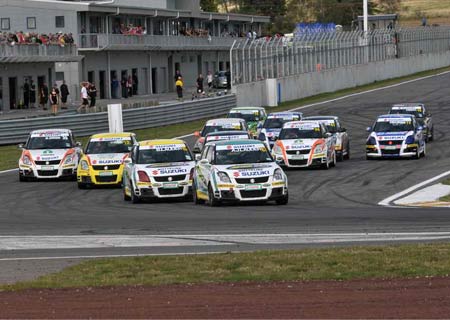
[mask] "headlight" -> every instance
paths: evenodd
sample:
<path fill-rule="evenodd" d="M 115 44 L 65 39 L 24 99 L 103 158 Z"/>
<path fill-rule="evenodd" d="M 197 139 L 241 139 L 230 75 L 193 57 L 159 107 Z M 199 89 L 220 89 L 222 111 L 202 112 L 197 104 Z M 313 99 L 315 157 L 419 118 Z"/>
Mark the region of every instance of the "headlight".
<path fill-rule="evenodd" d="M 32 161 L 31 161 L 30 157 L 29 157 L 25 155 L 26 156 L 23 156 L 22 160 L 23 164 L 31 166 L 32 165 Z"/>
<path fill-rule="evenodd" d="M 415 143 L 415 139 L 414 136 L 411 135 L 407 137 L 405 143 L 408 144 L 413 144 Z"/>
<path fill-rule="evenodd" d="M 83 170 L 89 170 L 89 166 L 87 162 L 88 161 L 82 160 L 80 163 L 82 171 Z"/>
<path fill-rule="evenodd" d="M 261 132 L 258 137 L 258 140 L 262 141 L 266 141 L 266 137 L 264 133 Z"/>
<path fill-rule="evenodd" d="M 314 153 L 322 153 L 324 151 L 324 147 L 326 146 L 323 145 L 319 145 L 314 148 Z"/>
<path fill-rule="evenodd" d="M 276 180 L 283 180 L 283 174 L 281 169 L 276 169 L 274 172 L 273 179 Z"/>
<path fill-rule="evenodd" d="M 231 183 L 231 181 L 228 175 L 224 172 L 218 172 L 217 174 L 219 178 L 222 182 L 229 183 Z"/>
<path fill-rule="evenodd" d="M 374 137 L 372 136 L 370 136 L 367 141 L 366 144 L 369 145 L 376 145 L 376 141 Z"/>
<path fill-rule="evenodd" d="M 281 155 L 282 153 L 281 147 L 279 145 L 275 145 L 273 149 L 273 152 L 277 155 Z"/>
<path fill-rule="evenodd" d="M 74 158 L 74 156 L 76 155 L 73 154 L 69 155 L 65 158 L 64 163 L 65 164 L 69 164 L 73 162 Z"/>

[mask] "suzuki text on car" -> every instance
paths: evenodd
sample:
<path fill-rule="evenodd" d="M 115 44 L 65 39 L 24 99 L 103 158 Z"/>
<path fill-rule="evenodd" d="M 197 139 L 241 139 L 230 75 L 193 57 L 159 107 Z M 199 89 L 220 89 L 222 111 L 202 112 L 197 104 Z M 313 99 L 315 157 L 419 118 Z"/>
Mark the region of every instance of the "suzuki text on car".
<path fill-rule="evenodd" d="M 91 136 L 79 164 L 77 174 L 78 188 L 83 189 L 92 185 L 121 185 L 122 181 L 123 171 L 124 166 L 123 161 L 128 157 L 132 147 L 136 142 L 135 133 L 103 133 Z"/>
<path fill-rule="evenodd" d="M 310 117 L 304 118 L 304 120 L 312 120 L 319 121 L 324 124 L 328 132 L 329 132 L 336 136 L 336 142 L 335 146 L 336 152 L 336 156 L 338 161 L 342 161 L 350 158 L 350 141 L 349 136 L 346 129 L 342 126 L 338 117 L 336 116 L 314 116 Z"/>
<path fill-rule="evenodd" d="M 288 167 L 299 167 L 320 166 L 327 169 L 331 166 L 335 166 L 336 162 L 336 152 L 335 147 L 336 137 L 329 133 L 323 124 L 318 121 L 297 121 L 293 122 L 289 122 L 284 125 L 279 137 L 274 146 L 272 152 L 278 164 Z"/>
<path fill-rule="evenodd" d="M 220 118 L 216 119 L 208 120 L 205 125 L 201 131 L 197 131 L 193 134 L 198 138 L 194 146 L 193 151 L 195 153 L 201 153 L 205 142 L 205 138 L 208 133 L 218 132 L 223 131 L 248 131 L 247 125 L 244 119 L 228 118 Z"/>
<path fill-rule="evenodd" d="M 426 150 L 426 144 L 424 134 L 422 127 L 418 125 L 415 116 L 407 114 L 400 114 L 396 115 L 392 114 L 379 116 L 373 127 L 366 128 L 370 133 L 366 143 L 366 155 L 367 159 L 379 158 L 408 157 L 419 159 L 421 155 L 425 156 Z"/>
<path fill-rule="evenodd" d="M 252 138 L 248 132 L 246 131 L 222 131 L 218 132 L 208 133 L 205 138 L 205 144 L 209 142 L 215 142 L 225 140 L 235 140 L 246 139 L 250 139 Z"/>
<path fill-rule="evenodd" d="M 124 200 L 132 200 L 133 203 L 138 203 L 141 199 L 164 198 L 190 198 L 192 195 L 192 179 L 195 163 L 192 155 L 188 147 L 184 141 L 173 139 L 165 140 L 153 140 L 143 141 L 133 147 L 131 154 L 131 158 L 125 160 L 126 165 L 124 169 L 123 188 Z"/>
<path fill-rule="evenodd" d="M 302 113 L 298 112 L 278 112 L 274 113 L 270 113 L 262 125 L 258 130 L 258 140 L 265 142 L 271 149 L 278 138 L 282 128 L 283 128 L 284 123 L 292 121 L 297 121 L 302 120 Z"/>
<path fill-rule="evenodd" d="M 194 201 L 197 205 L 206 201 L 212 206 L 217 206 L 226 201 L 265 201 L 272 200 L 281 205 L 288 203 L 288 185 L 287 178 L 284 172 L 274 161 L 265 144 L 257 140 L 249 139 L 247 140 L 238 140 L 211 142 L 206 145 L 196 165 L 193 184 L 193 193 Z"/>
<path fill-rule="evenodd" d="M 67 129 L 44 129 L 32 131 L 29 135 L 25 144 L 18 147 L 22 149 L 22 153 L 19 160 L 19 181 L 25 181 L 32 178 L 37 179 L 43 179 L 69 177 L 76 178 L 76 172 L 81 150 L 81 144 L 75 142 L 72 132 Z"/>

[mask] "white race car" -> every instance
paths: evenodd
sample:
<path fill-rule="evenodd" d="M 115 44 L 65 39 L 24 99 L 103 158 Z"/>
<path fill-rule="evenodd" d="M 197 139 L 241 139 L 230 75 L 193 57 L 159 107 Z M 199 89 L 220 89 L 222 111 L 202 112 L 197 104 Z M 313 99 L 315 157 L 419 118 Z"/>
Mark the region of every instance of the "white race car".
<path fill-rule="evenodd" d="M 336 165 L 336 151 L 335 149 L 336 137 L 329 133 L 323 124 L 319 121 L 295 121 L 289 122 L 284 125 L 279 137 L 271 151 L 278 164 L 288 167 L 299 167 L 320 166 L 326 169 Z"/>
<path fill-rule="evenodd" d="M 257 140 L 249 139 L 245 140 L 236 140 L 213 142 L 206 145 L 195 167 L 193 183 L 193 196 L 195 205 L 206 201 L 212 206 L 217 206 L 226 201 L 264 201 L 273 200 L 280 205 L 288 204 L 288 184 L 287 177 L 283 171 L 273 160 L 264 143 Z"/>
<path fill-rule="evenodd" d="M 283 126 L 286 122 L 302 120 L 302 113 L 298 112 L 276 112 L 269 114 L 260 128 L 258 128 L 258 140 L 265 142 L 272 149 L 275 142 L 278 138 Z"/>
<path fill-rule="evenodd" d="M 426 150 L 425 133 L 423 129 L 418 123 L 414 115 L 406 114 L 392 114 L 379 116 L 373 127 L 366 128 L 370 133 L 366 143 L 366 159 L 383 158 L 391 158 L 408 157 L 418 159 L 426 154 Z"/>
<path fill-rule="evenodd" d="M 124 200 L 136 203 L 142 199 L 163 198 L 190 198 L 192 195 L 192 179 L 195 163 L 191 153 L 185 142 L 181 140 L 171 139 L 165 140 L 153 140 L 143 141 L 133 147 L 130 158 L 124 160 L 125 166 L 123 180 L 123 188 Z"/>
<path fill-rule="evenodd" d="M 77 167 L 81 152 L 81 144 L 75 141 L 74 137 L 71 131 L 67 129 L 43 129 L 32 131 L 29 135 L 25 144 L 18 145 L 23 150 L 19 160 L 19 181 L 25 181 L 32 179 L 43 179 L 67 177 L 76 179 Z"/>

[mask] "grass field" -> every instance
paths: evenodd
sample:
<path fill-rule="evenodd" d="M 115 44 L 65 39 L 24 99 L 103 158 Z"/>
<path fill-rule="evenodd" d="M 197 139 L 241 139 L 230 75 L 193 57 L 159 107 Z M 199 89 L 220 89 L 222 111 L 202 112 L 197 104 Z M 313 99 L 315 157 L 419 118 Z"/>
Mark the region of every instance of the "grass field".
<path fill-rule="evenodd" d="M 350 247 L 280 251 L 262 251 L 250 253 L 233 253 L 198 255 L 145 257 L 90 260 L 64 270 L 58 273 L 41 277 L 34 281 L 1 286 L 1 290 L 15 290 L 29 288 L 49 288 L 136 285 L 158 285 L 192 283 L 256 281 L 335 280 L 401 278 L 413 277 L 448 276 L 450 269 L 450 244 L 440 243 L 430 244 Z"/>
<path fill-rule="evenodd" d="M 406 26 L 420 26 L 422 17 L 425 16 L 429 25 L 435 24 L 444 25 L 450 25 L 450 0 L 402 0 L 402 3 L 400 13 L 400 21 L 401 25 Z"/>

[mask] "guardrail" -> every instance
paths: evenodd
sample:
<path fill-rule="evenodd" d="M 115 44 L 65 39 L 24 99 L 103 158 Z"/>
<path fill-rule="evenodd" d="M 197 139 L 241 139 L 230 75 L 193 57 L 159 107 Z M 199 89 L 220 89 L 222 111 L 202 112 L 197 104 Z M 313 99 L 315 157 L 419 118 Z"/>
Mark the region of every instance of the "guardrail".
<path fill-rule="evenodd" d="M 215 117 L 226 114 L 229 109 L 236 106 L 236 97 L 233 95 L 227 95 L 220 97 L 208 98 L 180 103 L 135 109 L 123 110 L 123 116 L 124 130 L 128 131 L 174 124 L 206 118 Z M 107 132 L 109 128 L 107 111 L 101 113 L 39 118 L 0 121 L 0 145 L 20 143 L 25 141 L 30 131 L 38 129 L 53 128 L 67 128 L 72 130 L 76 136 L 86 136 L 101 132 Z"/>
<path fill-rule="evenodd" d="M 28 62 L 51 61 L 57 61 L 61 62 L 68 61 L 77 61 L 81 59 L 78 55 L 76 46 L 68 45 L 64 46 L 56 45 L 25 44 L 17 44 L 13 45 L 5 44 L 0 44 L 0 62 Z"/>
<path fill-rule="evenodd" d="M 208 50 L 229 50 L 236 38 L 228 37 L 200 37 L 178 36 L 148 35 L 133 35 L 111 34 L 80 34 L 79 48 L 82 50 L 161 50 L 193 50 L 197 49 Z"/>

